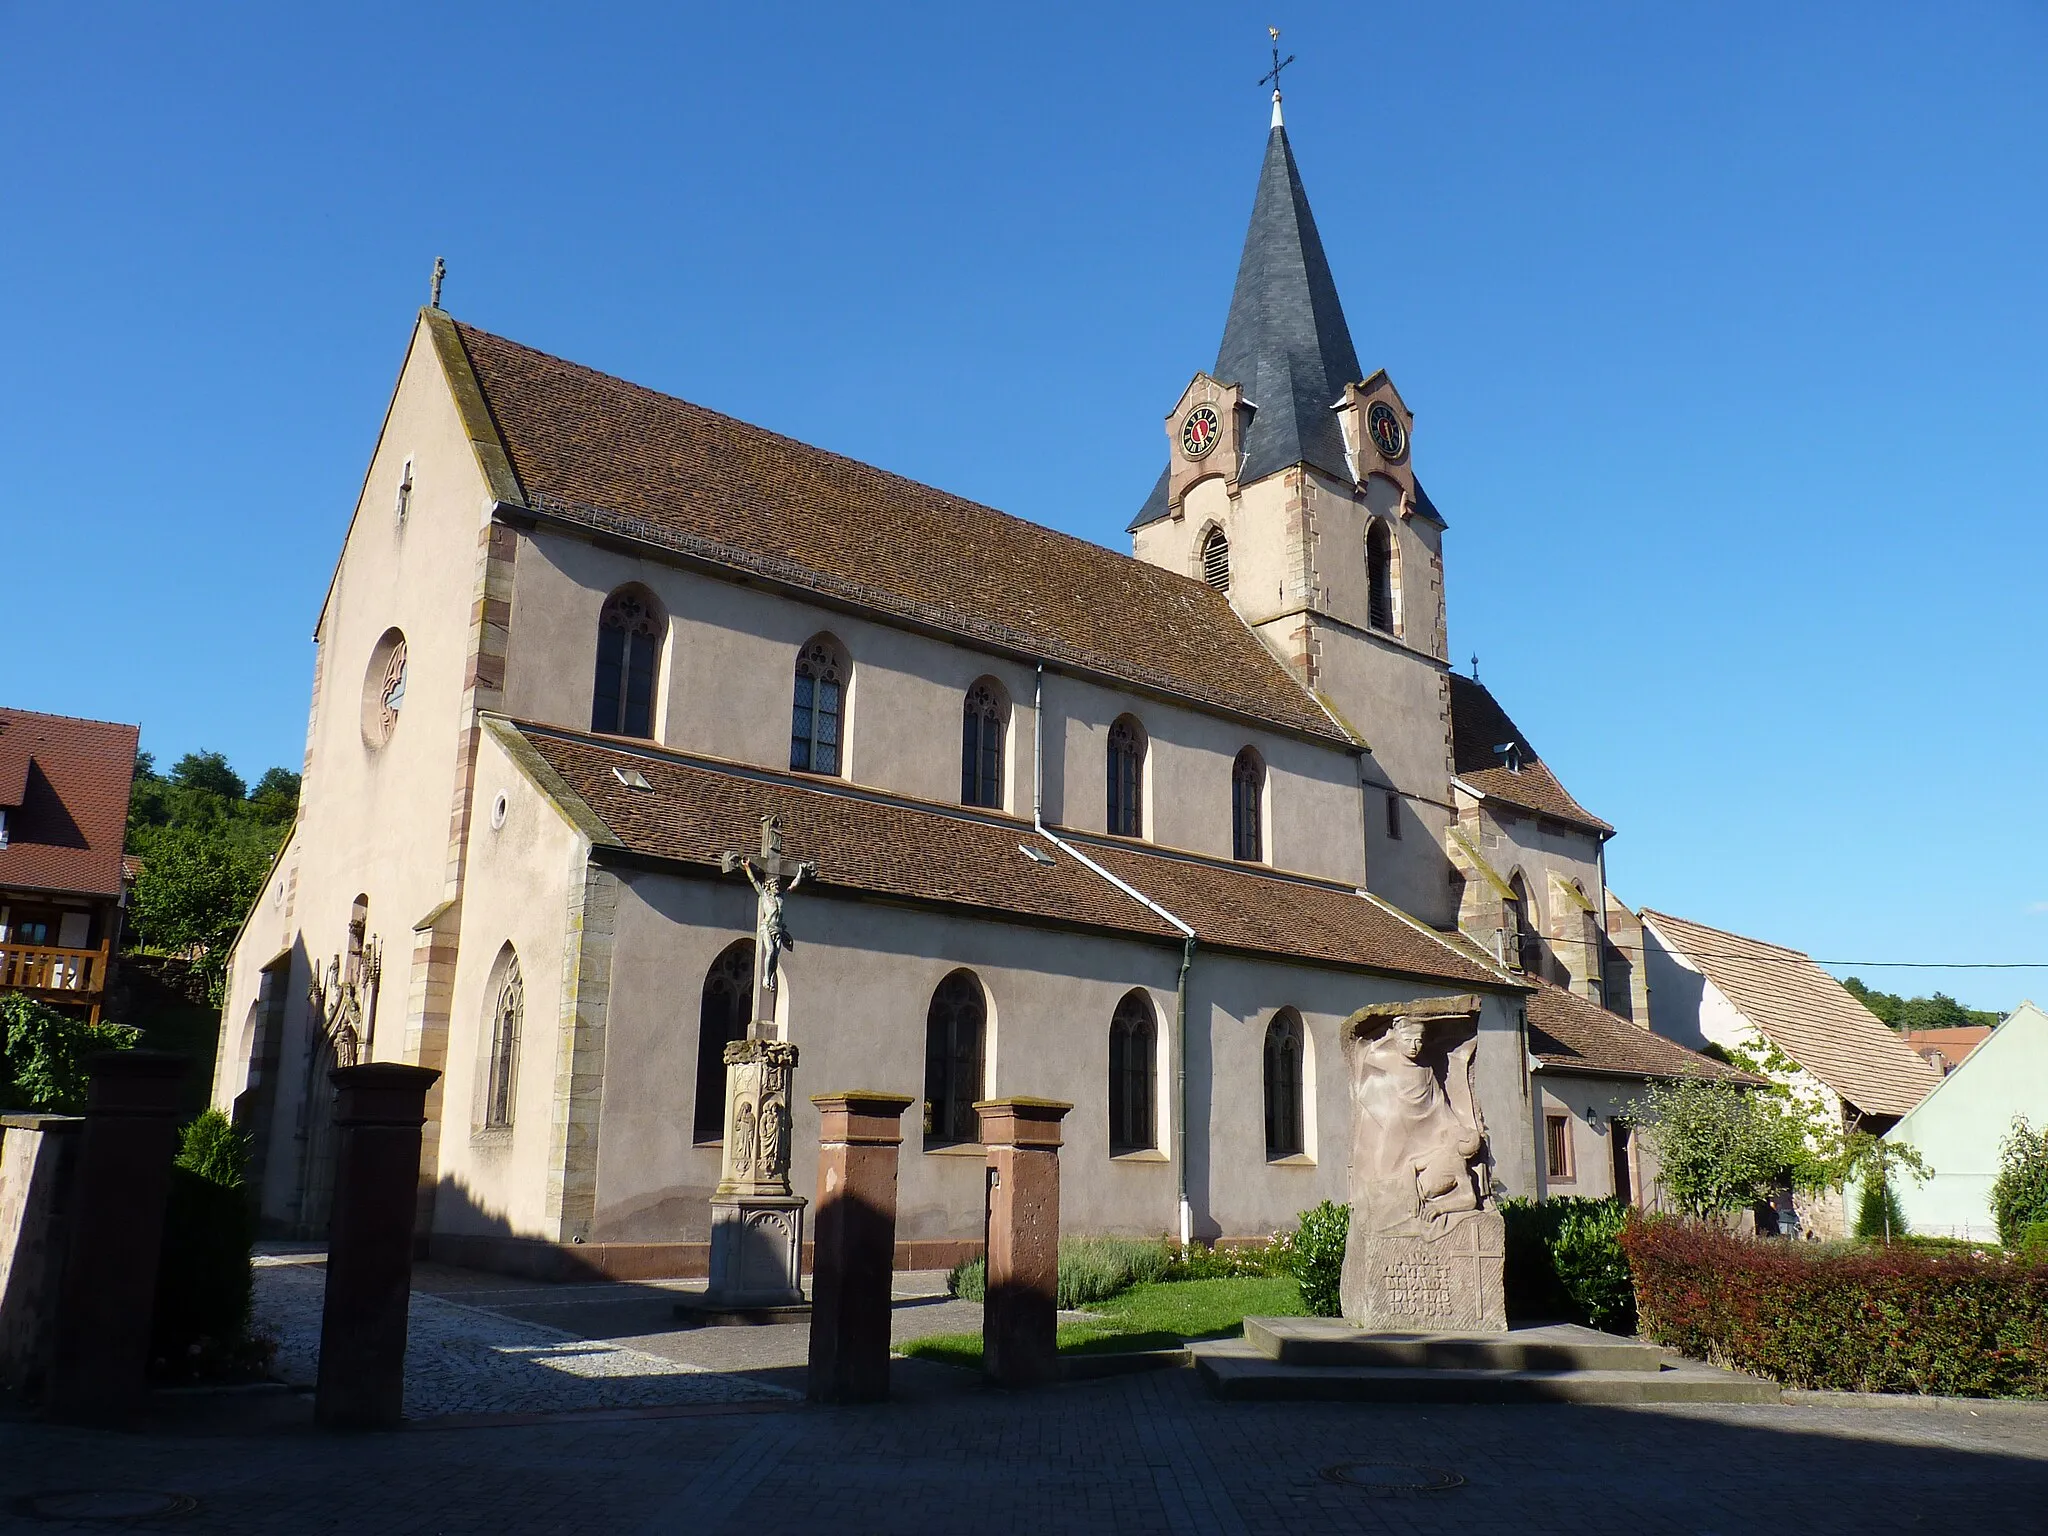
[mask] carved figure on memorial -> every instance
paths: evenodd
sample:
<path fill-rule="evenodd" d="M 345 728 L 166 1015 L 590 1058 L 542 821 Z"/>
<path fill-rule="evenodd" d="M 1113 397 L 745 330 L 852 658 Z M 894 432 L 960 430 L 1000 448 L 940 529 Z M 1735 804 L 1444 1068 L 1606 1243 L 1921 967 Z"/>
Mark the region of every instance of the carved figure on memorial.
<path fill-rule="evenodd" d="M 784 857 L 782 825 L 779 816 L 762 817 L 760 851 L 758 860 L 730 851 L 721 856 L 721 869 L 726 873 L 743 872 L 757 894 L 756 956 L 757 986 L 753 1032 L 774 1016 L 773 995 L 779 987 L 779 954 L 793 946 L 785 918 L 785 897 L 807 877 L 816 875 L 816 864 L 808 861 L 791 862 Z"/>
<path fill-rule="evenodd" d="M 1475 1082 L 1481 1002 L 1475 995 L 1371 1006 L 1351 1015 L 1342 1029 L 1352 1103 L 1351 1213 L 1341 1291 L 1344 1316 L 1372 1328 L 1409 1330 L 1498 1330 L 1506 1327 L 1503 1284 L 1504 1224 L 1494 1204 L 1486 1129 Z"/>
<path fill-rule="evenodd" d="M 768 1178 L 787 1182 L 789 1162 L 788 1129 L 789 1110 L 781 1098 L 769 1098 L 764 1105 L 761 1116 L 761 1159 L 764 1173 Z"/>
<path fill-rule="evenodd" d="M 756 1134 L 755 1108 L 752 1102 L 742 1101 L 736 1108 L 734 1123 L 732 1161 L 734 1173 L 742 1177 L 751 1176 L 755 1156 Z"/>

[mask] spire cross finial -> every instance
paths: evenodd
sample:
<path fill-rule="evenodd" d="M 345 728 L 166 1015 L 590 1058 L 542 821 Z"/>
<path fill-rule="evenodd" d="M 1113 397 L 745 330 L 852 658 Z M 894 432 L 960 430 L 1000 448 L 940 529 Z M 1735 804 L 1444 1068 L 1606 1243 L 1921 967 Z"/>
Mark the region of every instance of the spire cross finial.
<path fill-rule="evenodd" d="M 441 293 L 443 281 L 447 271 L 445 261 L 442 257 L 437 256 L 432 270 L 430 290 L 430 307 L 437 309 L 441 308 Z"/>
<path fill-rule="evenodd" d="M 1280 57 L 1278 42 L 1280 32 L 1279 28 L 1269 26 L 1269 32 L 1272 42 L 1272 52 L 1273 66 L 1268 76 L 1262 78 L 1259 83 L 1263 85 L 1270 83 L 1273 87 L 1275 98 L 1279 98 L 1281 82 L 1281 73 L 1285 67 L 1295 62 L 1295 56 L 1291 54 L 1284 61 Z"/>

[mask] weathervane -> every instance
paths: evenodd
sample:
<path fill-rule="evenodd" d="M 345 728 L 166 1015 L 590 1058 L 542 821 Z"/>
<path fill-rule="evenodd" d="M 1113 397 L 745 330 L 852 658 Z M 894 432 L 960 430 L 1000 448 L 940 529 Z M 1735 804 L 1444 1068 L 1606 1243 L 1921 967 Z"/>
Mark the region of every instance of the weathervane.
<path fill-rule="evenodd" d="M 1273 66 L 1271 72 L 1259 82 L 1262 86 L 1269 83 L 1273 86 L 1275 97 L 1279 97 L 1282 70 L 1295 61 L 1295 56 L 1291 54 L 1283 61 L 1280 57 L 1278 45 L 1280 30 L 1276 27 L 1269 26 L 1268 30 L 1272 41 L 1272 52 Z"/>

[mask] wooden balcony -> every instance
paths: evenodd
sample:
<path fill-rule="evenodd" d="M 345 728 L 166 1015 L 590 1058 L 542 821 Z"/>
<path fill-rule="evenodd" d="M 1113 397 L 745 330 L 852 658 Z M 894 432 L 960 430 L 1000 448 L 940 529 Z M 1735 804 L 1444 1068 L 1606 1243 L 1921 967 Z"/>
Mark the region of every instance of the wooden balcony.
<path fill-rule="evenodd" d="M 108 970 L 109 952 L 107 944 L 90 950 L 0 943 L 0 991 L 21 991 L 47 1002 L 90 1005 L 96 1021 Z"/>

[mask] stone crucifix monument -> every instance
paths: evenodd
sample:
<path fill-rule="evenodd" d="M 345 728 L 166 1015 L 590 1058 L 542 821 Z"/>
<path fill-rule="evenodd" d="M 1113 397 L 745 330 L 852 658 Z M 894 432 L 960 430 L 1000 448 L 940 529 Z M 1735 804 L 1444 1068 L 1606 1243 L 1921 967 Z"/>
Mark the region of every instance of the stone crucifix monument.
<path fill-rule="evenodd" d="M 784 915 L 784 896 L 817 871 L 814 864 L 785 858 L 780 819 L 771 815 L 762 819 L 759 857 L 727 852 L 721 862 L 725 873 L 744 872 L 758 895 L 753 1005 L 747 1036 L 725 1046 L 726 1082 L 721 1179 L 713 1195 L 708 1288 L 698 1313 L 765 1314 L 804 1306 L 800 1272 L 804 1198 L 795 1194 L 789 1178 L 793 1078 L 798 1058 L 797 1046 L 777 1037 L 776 1018 L 780 952 L 792 946 Z"/>
<path fill-rule="evenodd" d="M 1504 1260 L 1505 1230 L 1492 1190 L 1487 1132 L 1473 1083 L 1481 999 L 1466 995 L 1367 1006 L 1347 1018 L 1341 1032 L 1352 1106 L 1351 1211 L 1340 1291 L 1343 1317 L 1374 1332 L 1505 1332 Z"/>

